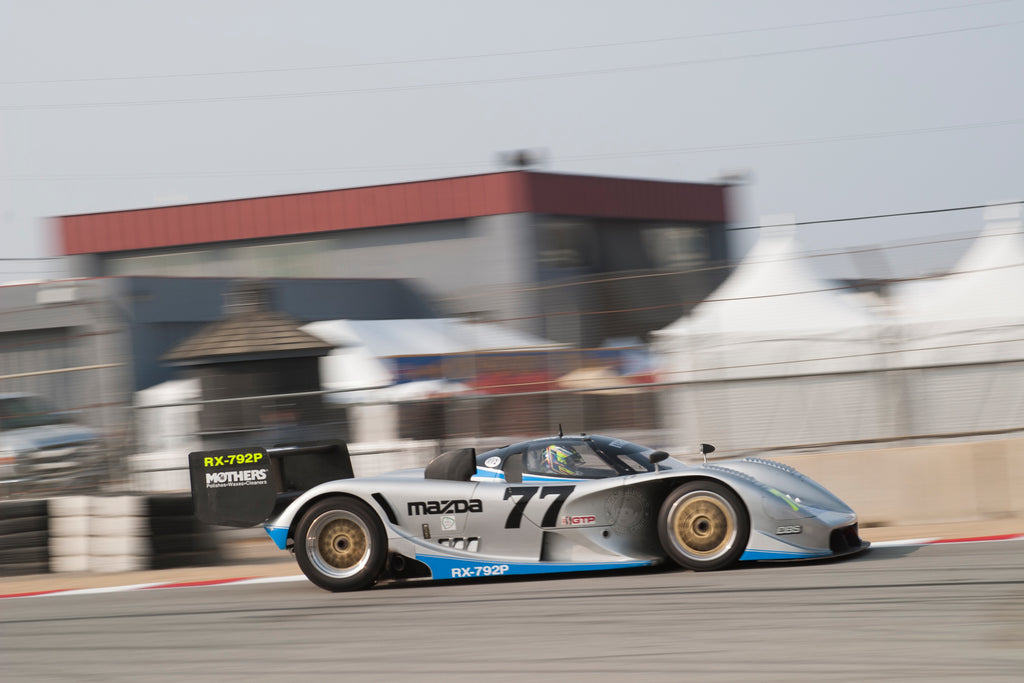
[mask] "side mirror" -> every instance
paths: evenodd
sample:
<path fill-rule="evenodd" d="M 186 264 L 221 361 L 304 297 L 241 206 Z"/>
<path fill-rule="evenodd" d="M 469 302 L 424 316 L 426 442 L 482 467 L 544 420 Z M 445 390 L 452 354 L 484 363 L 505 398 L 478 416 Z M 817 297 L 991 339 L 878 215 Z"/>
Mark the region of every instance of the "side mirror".
<path fill-rule="evenodd" d="M 705 455 L 713 452 L 716 450 L 714 446 L 706 443 L 702 443 L 700 447 L 700 452 Z"/>
<path fill-rule="evenodd" d="M 665 460 L 670 456 L 666 451 L 659 450 L 654 452 L 649 455 L 649 461 L 651 464 L 655 464 Z"/>

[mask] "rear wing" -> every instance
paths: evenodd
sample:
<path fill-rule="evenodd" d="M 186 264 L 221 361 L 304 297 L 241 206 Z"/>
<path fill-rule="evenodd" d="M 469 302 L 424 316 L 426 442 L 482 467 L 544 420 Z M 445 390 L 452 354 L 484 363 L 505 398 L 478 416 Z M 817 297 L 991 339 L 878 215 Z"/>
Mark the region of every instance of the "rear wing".
<path fill-rule="evenodd" d="M 188 455 L 194 513 L 198 519 L 209 524 L 243 527 L 256 526 L 270 518 L 276 509 L 285 505 L 304 491 L 324 482 L 354 477 L 346 442 L 341 441 L 279 445 L 269 448 L 227 449 L 193 452 Z"/>

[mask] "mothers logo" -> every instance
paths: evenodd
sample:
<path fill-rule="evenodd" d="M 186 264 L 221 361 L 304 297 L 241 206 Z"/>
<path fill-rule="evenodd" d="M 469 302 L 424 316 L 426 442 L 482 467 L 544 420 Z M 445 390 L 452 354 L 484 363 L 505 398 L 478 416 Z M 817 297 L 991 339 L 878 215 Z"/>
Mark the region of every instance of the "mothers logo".
<path fill-rule="evenodd" d="M 231 486 L 263 485 L 267 483 L 268 475 L 268 469 L 260 469 L 233 471 L 207 472 L 205 475 L 207 488 L 215 488 Z"/>

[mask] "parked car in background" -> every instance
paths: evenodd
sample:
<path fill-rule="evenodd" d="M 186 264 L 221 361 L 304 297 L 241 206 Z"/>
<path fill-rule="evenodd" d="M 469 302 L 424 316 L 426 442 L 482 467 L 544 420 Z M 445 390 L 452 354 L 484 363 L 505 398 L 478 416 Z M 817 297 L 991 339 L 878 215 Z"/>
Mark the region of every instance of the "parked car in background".
<path fill-rule="evenodd" d="M 40 396 L 22 393 L 0 393 L 0 492 L 6 495 L 23 493 L 71 491 L 94 487 L 104 476 L 104 453 L 101 435 L 93 429 L 77 422 L 74 413 L 56 410 L 50 401 Z"/>

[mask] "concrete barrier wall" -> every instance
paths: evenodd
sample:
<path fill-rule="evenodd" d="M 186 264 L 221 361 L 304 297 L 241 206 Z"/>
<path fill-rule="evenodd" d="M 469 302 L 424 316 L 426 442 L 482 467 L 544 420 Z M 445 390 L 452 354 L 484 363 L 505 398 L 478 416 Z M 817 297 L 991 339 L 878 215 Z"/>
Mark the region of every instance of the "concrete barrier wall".
<path fill-rule="evenodd" d="M 792 455 L 771 458 L 792 466 L 834 492 L 857 512 L 863 526 L 881 526 L 957 522 L 1010 517 L 1024 517 L 1024 439 L 1005 440 L 872 450 Z"/>

